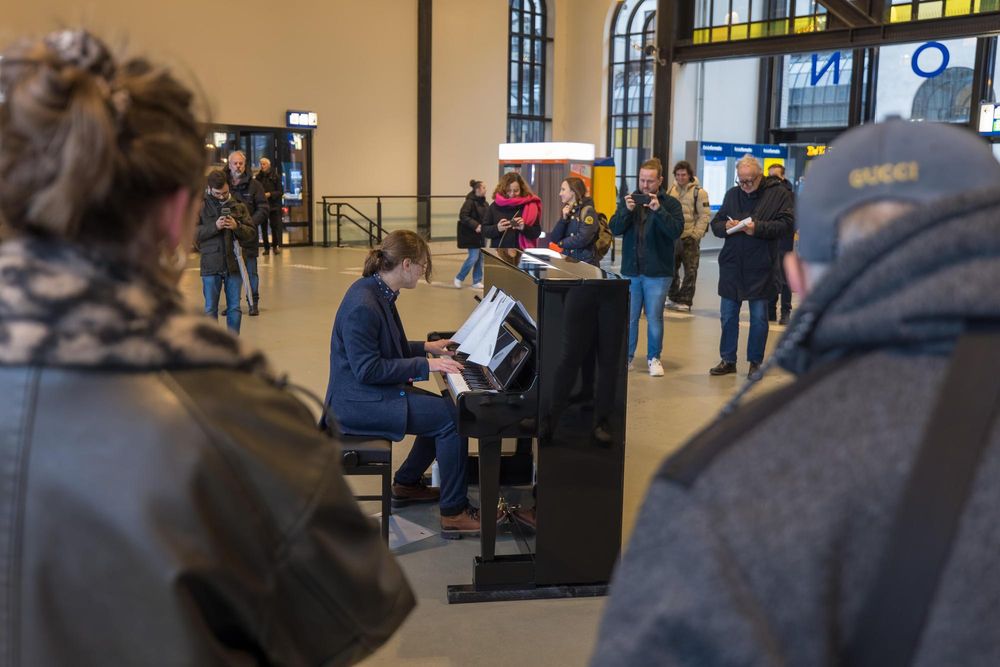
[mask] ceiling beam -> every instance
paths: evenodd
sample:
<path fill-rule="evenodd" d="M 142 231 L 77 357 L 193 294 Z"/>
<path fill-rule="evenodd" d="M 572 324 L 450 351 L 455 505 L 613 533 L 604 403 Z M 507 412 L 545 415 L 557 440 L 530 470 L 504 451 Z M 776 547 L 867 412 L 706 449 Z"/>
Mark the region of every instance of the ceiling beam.
<path fill-rule="evenodd" d="M 829 13 L 837 18 L 846 26 L 850 28 L 857 28 L 879 24 L 881 21 L 868 14 L 867 12 L 848 0 L 817 0 L 818 4 L 826 8 Z"/>

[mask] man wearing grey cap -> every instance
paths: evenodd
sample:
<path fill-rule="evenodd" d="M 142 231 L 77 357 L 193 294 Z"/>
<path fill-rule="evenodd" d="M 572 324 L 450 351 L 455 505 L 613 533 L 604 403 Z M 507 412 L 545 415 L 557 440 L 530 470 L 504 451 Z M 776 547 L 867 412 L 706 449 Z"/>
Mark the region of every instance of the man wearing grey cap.
<path fill-rule="evenodd" d="M 950 125 L 891 121 L 850 130 L 813 164 L 798 201 L 799 249 L 785 262 L 789 280 L 803 299 L 776 351 L 761 370 L 778 365 L 795 376 L 795 381 L 740 406 L 743 390 L 708 427 L 667 460 L 655 478 L 614 580 L 592 665 L 816 665 L 827 664 L 1000 665 L 1000 634 L 996 630 L 1000 600 L 1000 381 L 1000 345 L 995 326 L 1000 317 L 1000 168 L 987 145 L 967 130 Z"/>

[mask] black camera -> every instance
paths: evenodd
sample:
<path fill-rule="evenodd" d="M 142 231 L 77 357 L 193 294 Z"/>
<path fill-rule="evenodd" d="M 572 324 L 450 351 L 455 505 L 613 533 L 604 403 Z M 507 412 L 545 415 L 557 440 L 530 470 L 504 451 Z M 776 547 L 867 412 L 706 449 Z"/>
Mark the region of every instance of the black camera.
<path fill-rule="evenodd" d="M 631 195 L 632 199 L 636 205 L 642 205 L 640 206 L 648 205 L 651 200 L 651 196 L 647 194 L 636 191 Z"/>

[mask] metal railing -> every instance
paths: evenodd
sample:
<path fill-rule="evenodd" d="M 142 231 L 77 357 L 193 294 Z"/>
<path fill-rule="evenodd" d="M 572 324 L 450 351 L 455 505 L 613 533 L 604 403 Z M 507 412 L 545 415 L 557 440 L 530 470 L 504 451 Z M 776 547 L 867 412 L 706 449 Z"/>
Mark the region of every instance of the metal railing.
<path fill-rule="evenodd" d="M 369 248 L 381 242 L 385 232 L 383 221 L 383 200 L 414 200 L 418 206 L 427 206 L 426 219 L 430 221 L 430 201 L 434 199 L 465 199 L 466 195 L 362 195 L 358 196 L 322 196 L 320 204 L 322 208 L 323 239 L 322 247 L 330 247 L 330 223 L 336 224 L 336 247 L 342 247 L 343 243 L 342 227 L 346 224 L 361 231 L 365 235 Z M 364 213 L 351 202 L 357 200 L 374 200 L 375 206 L 374 218 Z"/>

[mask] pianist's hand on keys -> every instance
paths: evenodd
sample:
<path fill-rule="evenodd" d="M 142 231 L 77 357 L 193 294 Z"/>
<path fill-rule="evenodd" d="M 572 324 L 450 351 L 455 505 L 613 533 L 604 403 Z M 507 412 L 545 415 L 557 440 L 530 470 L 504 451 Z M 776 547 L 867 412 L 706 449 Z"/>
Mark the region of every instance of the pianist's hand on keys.
<path fill-rule="evenodd" d="M 455 354 L 454 349 L 449 349 L 453 342 L 449 339 L 443 339 L 441 340 L 424 342 L 424 347 L 425 351 L 433 356 L 428 360 L 429 364 L 430 372 L 459 373 L 463 368 L 462 364 L 452 358 Z"/>

